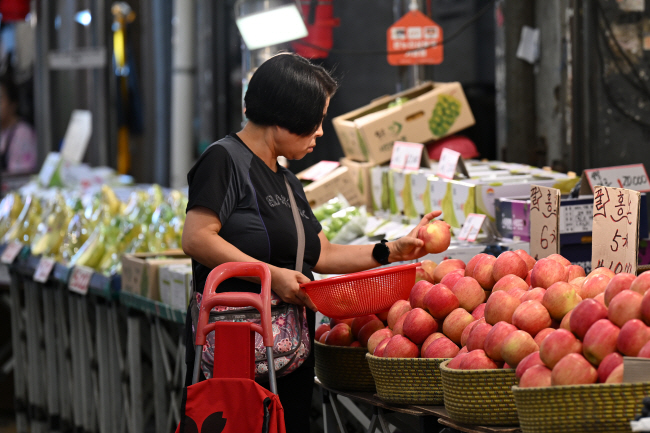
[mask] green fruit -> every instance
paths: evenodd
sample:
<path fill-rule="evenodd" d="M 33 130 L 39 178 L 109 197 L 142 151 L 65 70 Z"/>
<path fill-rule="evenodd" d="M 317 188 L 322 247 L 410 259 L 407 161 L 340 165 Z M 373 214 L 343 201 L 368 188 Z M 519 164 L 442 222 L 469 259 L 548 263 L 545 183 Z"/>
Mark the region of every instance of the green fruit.
<path fill-rule="evenodd" d="M 429 127 L 432 133 L 436 137 L 440 137 L 446 134 L 454 123 L 459 115 L 461 106 L 459 101 L 451 95 L 440 94 L 434 108 L 430 119 L 429 120 Z"/>

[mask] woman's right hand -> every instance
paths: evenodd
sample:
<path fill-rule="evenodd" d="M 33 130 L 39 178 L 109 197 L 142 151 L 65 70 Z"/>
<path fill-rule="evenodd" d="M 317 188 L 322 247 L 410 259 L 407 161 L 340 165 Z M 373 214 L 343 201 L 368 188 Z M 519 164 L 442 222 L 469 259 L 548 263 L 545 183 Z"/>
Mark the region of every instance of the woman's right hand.
<path fill-rule="evenodd" d="M 299 288 L 300 284 L 307 283 L 311 280 L 298 271 L 273 266 L 269 266 L 271 273 L 271 289 L 285 302 L 305 306 L 316 312 L 318 310 L 306 293 Z"/>

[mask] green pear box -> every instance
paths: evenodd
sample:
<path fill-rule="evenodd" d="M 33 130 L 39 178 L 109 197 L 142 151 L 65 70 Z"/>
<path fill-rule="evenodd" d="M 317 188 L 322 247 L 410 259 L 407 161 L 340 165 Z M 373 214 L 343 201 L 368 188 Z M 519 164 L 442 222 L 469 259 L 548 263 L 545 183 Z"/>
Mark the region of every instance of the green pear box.
<path fill-rule="evenodd" d="M 191 259 L 180 250 L 171 250 L 159 253 L 135 253 L 131 254 L 127 253 L 122 256 L 122 285 L 121 289 L 126 292 L 136 294 L 157 301 L 161 301 L 158 273 L 159 267 L 163 265 L 182 264 L 187 264 L 191 263 Z"/>
<path fill-rule="evenodd" d="M 495 199 L 505 197 L 518 197 L 530 195 L 530 185 L 536 185 L 557 188 L 566 190 L 566 178 L 559 178 L 532 176 L 511 176 L 488 179 L 472 179 L 461 181 L 447 180 L 446 192 L 442 202 L 443 219 L 453 227 L 458 228 L 462 226 L 467 216 L 471 213 L 485 214 L 494 222 L 496 217 Z"/>
<path fill-rule="evenodd" d="M 389 196 L 389 185 L 388 178 L 390 169 L 386 166 L 375 166 L 370 169 L 370 176 L 372 200 L 372 207 L 373 213 L 377 213 L 377 211 L 387 211 L 390 209 Z"/>
<path fill-rule="evenodd" d="M 379 165 L 390 161 L 394 141 L 422 143 L 442 138 L 473 125 L 475 120 L 460 83 L 456 82 L 444 83 L 426 82 L 418 86 L 390 96 L 383 96 L 360 108 L 334 118 L 332 122 L 346 157 L 358 161 L 371 161 Z"/>

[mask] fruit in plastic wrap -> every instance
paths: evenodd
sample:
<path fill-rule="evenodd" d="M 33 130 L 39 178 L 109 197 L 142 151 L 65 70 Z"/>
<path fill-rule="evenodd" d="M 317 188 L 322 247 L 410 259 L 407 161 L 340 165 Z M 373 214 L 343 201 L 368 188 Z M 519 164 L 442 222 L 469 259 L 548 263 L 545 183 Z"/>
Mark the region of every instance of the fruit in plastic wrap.
<path fill-rule="evenodd" d="M 34 255 L 44 255 L 57 257 L 66 234 L 66 230 L 71 219 L 72 211 L 67 205 L 63 196 L 60 192 L 57 192 L 52 202 L 51 209 L 45 213 L 45 219 L 38 224 L 37 232 L 34 235 L 31 246 L 31 253 Z"/>
<path fill-rule="evenodd" d="M 79 250 L 84 244 L 90 235 L 89 224 L 85 216 L 83 211 L 79 211 L 73 215 L 67 227 L 67 230 L 61 246 L 60 253 L 61 261 L 65 264 L 69 264 L 73 256 L 75 256 Z"/>
<path fill-rule="evenodd" d="M 26 195 L 23 208 L 13 224 L 5 234 L 2 241 L 6 243 L 13 240 L 17 240 L 24 244 L 30 244 L 37 227 L 38 223 L 41 219 L 41 207 L 40 202 L 34 195 Z"/>
<path fill-rule="evenodd" d="M 429 127 L 432 133 L 436 137 L 441 137 L 447 133 L 460 114 L 461 104 L 457 99 L 450 95 L 440 94 L 434 108 L 430 119 L 429 120 Z"/>
<path fill-rule="evenodd" d="M 86 241 L 71 259 L 69 264 L 72 266 L 76 265 L 96 268 L 101 260 L 105 252 L 105 233 L 104 226 L 100 224 L 95 228 Z"/>
<path fill-rule="evenodd" d="M 24 205 L 22 198 L 17 192 L 10 192 L 4 197 L 0 203 L 0 237 L 3 237 L 17 219 Z"/>

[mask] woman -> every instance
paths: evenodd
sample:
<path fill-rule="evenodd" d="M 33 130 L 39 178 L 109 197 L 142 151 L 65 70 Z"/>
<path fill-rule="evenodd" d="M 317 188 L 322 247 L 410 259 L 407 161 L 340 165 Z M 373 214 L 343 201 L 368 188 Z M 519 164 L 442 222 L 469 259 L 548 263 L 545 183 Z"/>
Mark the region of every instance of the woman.
<path fill-rule="evenodd" d="M 16 86 L 8 78 L 2 78 L 0 82 L 0 162 L 3 173 L 16 174 L 32 173 L 36 170 L 37 156 L 36 134 L 29 124 L 21 120 L 17 113 L 18 101 L 18 92 Z"/>
<path fill-rule="evenodd" d="M 182 242 L 183 250 L 192 258 L 196 289 L 202 291 L 208 274 L 214 267 L 227 262 L 261 261 L 268 264 L 272 278 L 271 288 L 283 301 L 308 307 L 310 335 L 313 340 L 316 307 L 298 285 L 313 280 L 312 270 L 324 274 L 357 272 L 391 262 L 417 259 L 425 254 L 423 242 L 416 237 L 417 228 L 404 238 L 383 244 L 349 246 L 330 244 L 310 208 L 301 185 L 295 176 L 276 162 L 279 156 L 297 160 L 314 150 L 316 138 L 322 136 L 322 123 L 337 85 L 327 71 L 294 54 L 284 53 L 273 57 L 261 65 L 251 78 L 244 100 L 248 121 L 242 130 L 217 142 L 207 149 L 188 174 L 189 198 Z M 314 373 L 313 352 L 302 366 L 277 381 L 280 400 L 284 408 L 287 432 L 308 432 Z M 305 234 L 303 273 L 295 272 L 297 238 L 294 219 L 287 195 L 285 175 L 289 182 L 302 218 Z M 240 280 L 228 280 L 219 286 L 218 291 L 244 291 L 259 292 L 259 285 Z M 441 212 L 433 212 L 424 217 L 420 225 L 426 224 Z M 188 369 L 192 367 L 192 344 L 188 341 Z"/>

